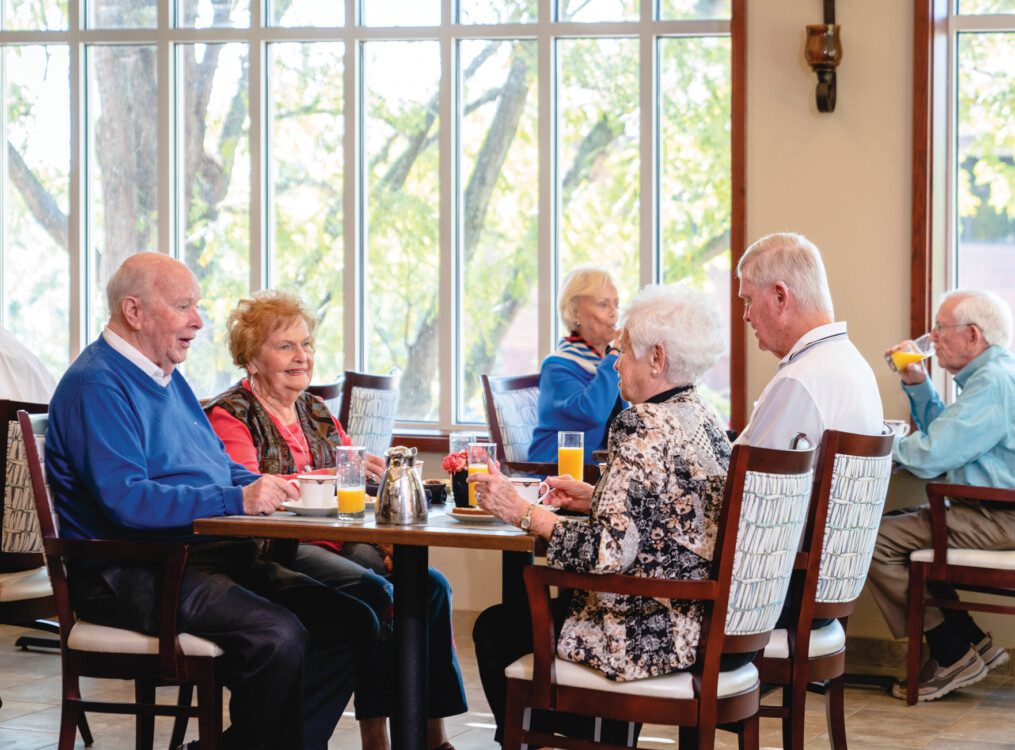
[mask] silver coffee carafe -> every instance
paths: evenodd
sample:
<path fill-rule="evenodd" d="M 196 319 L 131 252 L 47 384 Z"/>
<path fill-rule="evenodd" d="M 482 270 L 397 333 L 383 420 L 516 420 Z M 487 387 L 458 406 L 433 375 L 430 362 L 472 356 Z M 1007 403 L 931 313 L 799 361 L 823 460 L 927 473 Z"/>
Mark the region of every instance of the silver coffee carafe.
<path fill-rule="evenodd" d="M 428 513 L 425 492 L 421 481 L 414 469 L 414 463 L 417 452 L 416 447 L 393 446 L 386 451 L 387 465 L 379 485 L 376 503 L 375 518 L 377 524 L 407 525 L 406 526 L 427 524 Z"/>

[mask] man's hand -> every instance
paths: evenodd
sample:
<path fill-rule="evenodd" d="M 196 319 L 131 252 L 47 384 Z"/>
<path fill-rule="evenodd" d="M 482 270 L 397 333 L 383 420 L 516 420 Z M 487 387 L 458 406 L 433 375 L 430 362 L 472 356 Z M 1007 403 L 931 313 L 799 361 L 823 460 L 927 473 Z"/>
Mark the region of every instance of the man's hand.
<path fill-rule="evenodd" d="M 903 383 L 910 385 L 914 385 L 924 382 L 927 378 L 927 372 L 922 362 L 918 362 L 907 366 L 898 371 Z M 916 346 L 912 340 L 905 340 L 885 350 L 884 355 L 888 358 L 894 351 L 904 350 L 912 352 L 916 352 Z"/>
<path fill-rule="evenodd" d="M 582 513 L 589 513 L 594 486 L 574 479 L 569 475 L 547 477 L 540 487 L 540 492 L 543 493 L 544 487 L 548 490 L 542 495 L 541 500 L 542 504 Z"/>
<path fill-rule="evenodd" d="M 260 479 L 243 488 L 243 510 L 245 515 L 269 515 L 279 508 L 282 502 L 299 499 L 299 492 L 293 484 L 286 480 L 273 475 L 263 475 Z"/>

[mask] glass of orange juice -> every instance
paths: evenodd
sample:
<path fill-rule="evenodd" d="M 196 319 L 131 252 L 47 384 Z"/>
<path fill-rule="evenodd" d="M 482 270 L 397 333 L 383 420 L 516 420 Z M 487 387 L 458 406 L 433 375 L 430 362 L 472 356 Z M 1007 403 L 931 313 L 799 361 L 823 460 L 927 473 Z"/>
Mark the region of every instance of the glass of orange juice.
<path fill-rule="evenodd" d="M 927 333 L 908 343 L 904 347 L 885 356 L 891 370 L 897 372 L 903 370 L 910 365 L 921 362 L 934 354 L 935 350 L 931 335 Z"/>
<path fill-rule="evenodd" d="M 338 507 L 338 519 L 350 523 L 363 523 L 365 516 L 365 448 L 360 446 L 339 446 L 336 451 L 336 464 Z"/>
<path fill-rule="evenodd" d="M 568 474 L 578 481 L 583 481 L 584 451 L 584 432 L 558 431 L 558 475 Z"/>
<path fill-rule="evenodd" d="M 488 463 L 496 460 L 496 443 L 486 442 L 471 442 L 468 447 L 468 474 L 483 473 L 488 473 Z M 477 507 L 476 488 L 475 483 L 469 483 L 469 507 Z"/>

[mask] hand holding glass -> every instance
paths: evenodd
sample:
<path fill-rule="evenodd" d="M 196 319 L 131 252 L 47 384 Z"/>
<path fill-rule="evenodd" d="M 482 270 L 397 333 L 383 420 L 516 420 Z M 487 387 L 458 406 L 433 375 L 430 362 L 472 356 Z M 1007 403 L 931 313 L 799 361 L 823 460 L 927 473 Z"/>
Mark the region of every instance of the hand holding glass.
<path fill-rule="evenodd" d="M 932 356 L 935 352 L 934 344 L 928 332 L 911 342 L 908 342 L 900 348 L 884 356 L 891 370 L 896 372 L 900 372 L 910 365 L 918 363 Z"/>
<path fill-rule="evenodd" d="M 584 453 L 584 432 L 558 431 L 558 475 L 569 475 L 577 481 L 583 481 Z"/>
<path fill-rule="evenodd" d="M 365 448 L 358 446 L 339 446 L 336 452 L 336 471 L 338 490 L 338 514 L 339 520 L 349 522 L 363 522 L 365 514 Z"/>
<path fill-rule="evenodd" d="M 496 460 L 496 443 L 475 442 L 468 445 L 468 474 L 483 473 L 488 473 L 488 463 Z M 476 494 L 477 485 L 469 482 L 469 506 L 474 508 L 478 505 Z"/>

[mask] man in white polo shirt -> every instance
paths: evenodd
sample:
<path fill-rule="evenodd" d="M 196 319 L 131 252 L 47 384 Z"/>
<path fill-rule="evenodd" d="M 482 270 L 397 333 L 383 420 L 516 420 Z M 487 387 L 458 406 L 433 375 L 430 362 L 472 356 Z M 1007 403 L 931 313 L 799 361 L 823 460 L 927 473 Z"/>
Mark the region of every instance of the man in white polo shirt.
<path fill-rule="evenodd" d="M 748 248 L 738 263 L 739 295 L 745 302 L 744 320 L 752 325 L 761 350 L 770 351 L 780 359 L 779 370 L 756 401 L 749 423 L 737 439 L 737 443 L 784 450 L 803 446 L 818 447 L 824 430 L 831 429 L 872 435 L 881 434 L 883 415 L 881 399 L 872 369 L 848 338 L 846 322 L 835 322 L 825 269 L 818 248 L 804 236 L 794 233 L 777 233 L 761 238 Z"/>

